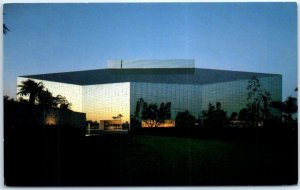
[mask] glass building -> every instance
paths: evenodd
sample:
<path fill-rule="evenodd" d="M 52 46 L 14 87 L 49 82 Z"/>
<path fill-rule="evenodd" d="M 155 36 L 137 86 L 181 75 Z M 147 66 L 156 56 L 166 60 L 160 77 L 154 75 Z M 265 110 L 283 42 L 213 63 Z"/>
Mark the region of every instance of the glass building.
<path fill-rule="evenodd" d="M 130 61 L 116 60 L 112 61 L 108 61 L 108 68 L 106 69 L 44 74 L 21 76 L 17 79 L 18 86 L 24 80 L 31 79 L 43 83 L 46 88 L 55 95 L 63 95 L 72 104 L 71 109 L 74 111 L 86 113 L 87 120 L 96 121 L 100 123 L 100 120 L 112 120 L 112 118 L 120 114 L 122 115 L 122 122 L 126 122 L 130 123 L 130 115 L 134 115 L 137 101 L 142 97 L 146 103 L 156 103 L 159 105 L 163 102 L 171 102 L 171 120 L 175 120 L 177 113 L 187 110 L 197 118 L 201 116 L 203 110 L 207 110 L 209 103 L 215 104 L 219 101 L 229 117 L 232 112 L 238 112 L 247 106 L 247 92 L 248 81 L 254 76 L 259 79 L 262 88 L 270 92 L 272 101 L 282 101 L 282 76 L 278 74 L 259 73 L 195 68 L 193 60 L 162 60 Z"/>

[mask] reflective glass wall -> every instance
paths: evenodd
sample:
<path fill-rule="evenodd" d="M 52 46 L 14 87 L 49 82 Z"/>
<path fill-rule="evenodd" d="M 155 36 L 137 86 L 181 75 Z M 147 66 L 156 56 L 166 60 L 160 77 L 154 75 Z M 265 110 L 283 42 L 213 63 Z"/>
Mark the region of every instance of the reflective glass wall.
<path fill-rule="evenodd" d="M 64 83 L 48 81 L 35 79 L 30 79 L 37 82 L 41 82 L 44 84 L 45 88 L 49 90 L 53 95 L 54 96 L 60 95 L 66 97 L 67 100 L 72 104 L 71 106 L 71 110 L 78 112 L 82 112 L 82 99 L 83 101 L 82 92 L 82 86 Z M 25 81 L 29 79 L 28 78 L 22 77 L 18 77 L 17 80 L 17 85 L 21 85 L 21 81 Z"/>
<path fill-rule="evenodd" d="M 122 115 L 122 122 L 129 122 L 130 110 L 129 112 L 130 106 L 129 98 L 130 92 L 130 83 L 118 83 L 106 84 L 92 85 L 82 86 L 70 84 L 55 82 L 48 81 L 35 79 L 30 79 L 39 82 L 43 82 L 45 88 L 49 90 L 53 95 L 53 96 L 60 95 L 64 96 L 71 104 L 71 110 L 78 112 L 86 113 L 86 117 L 88 121 L 89 120 L 100 122 L 100 120 L 112 120 L 114 116 Z M 17 77 L 17 84 L 20 85 L 22 80 L 23 82 L 29 78 L 21 77 Z"/>
<path fill-rule="evenodd" d="M 130 100 L 130 113 L 133 115 L 136 108 L 136 102 L 142 97 L 147 103 L 157 103 L 158 105 L 163 102 L 171 102 L 171 119 L 175 119 L 177 113 L 187 110 L 197 118 L 198 116 L 202 116 L 202 111 L 208 109 L 208 104 L 211 103 L 214 105 L 220 101 L 222 109 L 226 111 L 229 118 L 232 112 L 238 112 L 242 109 L 245 108 L 248 103 L 247 98 L 248 90 L 247 92 L 248 80 L 238 80 L 236 81 L 226 82 L 203 85 L 168 84 L 160 83 L 131 83 Z M 274 76 L 259 78 L 261 86 L 261 88 L 267 90 L 271 95 L 271 101 L 282 101 L 282 79 L 280 75 L 272 75 Z"/>
<path fill-rule="evenodd" d="M 139 83 L 131 82 L 130 93 L 130 113 L 133 115 L 136 108 L 136 102 L 141 98 L 143 98 L 145 102 L 150 103 L 155 103 L 159 106 L 162 102 L 166 103 L 167 102 L 171 102 L 171 119 L 175 119 L 178 112 L 183 112 L 187 109 L 193 115 L 197 117 L 200 113 L 200 109 L 202 105 L 201 98 L 201 86 L 199 85 L 170 84 L 160 83 Z"/>
<path fill-rule="evenodd" d="M 215 105 L 219 101 L 222 107 L 227 113 L 228 117 L 233 112 L 238 112 L 247 105 L 247 92 L 248 80 L 243 80 L 203 85 L 181 84 L 151 83 L 131 82 L 91 85 L 83 86 L 70 84 L 32 79 L 38 82 L 43 82 L 44 85 L 54 96 L 59 95 L 65 96 L 68 101 L 72 104 L 71 110 L 86 113 L 87 120 L 97 121 L 104 120 L 111 120 L 121 113 L 123 122 L 130 121 L 130 115 L 133 115 L 136 108 L 136 103 L 141 97 L 148 103 L 157 103 L 158 105 L 162 103 L 171 102 L 171 119 L 175 119 L 177 113 L 187 110 L 196 117 L 201 116 L 203 110 L 207 110 L 209 102 Z M 269 77 L 259 78 L 262 88 L 270 92 L 272 101 L 282 101 L 282 79 L 281 75 L 273 75 Z M 17 77 L 18 85 L 23 81 L 29 79 L 24 77 Z"/>
<path fill-rule="evenodd" d="M 248 103 L 247 99 L 248 93 L 247 87 L 248 85 L 248 80 L 240 80 L 228 82 L 203 85 L 202 90 L 202 110 L 208 110 L 208 104 L 211 103 L 214 105 L 218 102 L 220 102 L 223 110 L 227 111 L 227 116 L 230 116 L 232 112 L 238 112 L 242 109 L 245 108 Z M 270 92 L 271 97 L 271 101 L 282 101 L 282 81 L 281 76 L 277 75 L 273 76 L 269 77 L 258 78 L 261 85 L 261 89 L 265 89 L 266 91 Z"/>
<path fill-rule="evenodd" d="M 130 85 L 129 81 L 124 83 L 115 83 L 107 84 L 91 85 L 83 86 L 83 107 L 82 111 L 86 114 L 88 120 L 96 121 L 98 122 L 101 120 L 111 120 L 120 114 L 124 117 L 121 116 L 122 122 L 129 122 L 130 110 L 129 112 L 130 106 L 129 98 L 130 94 Z"/>

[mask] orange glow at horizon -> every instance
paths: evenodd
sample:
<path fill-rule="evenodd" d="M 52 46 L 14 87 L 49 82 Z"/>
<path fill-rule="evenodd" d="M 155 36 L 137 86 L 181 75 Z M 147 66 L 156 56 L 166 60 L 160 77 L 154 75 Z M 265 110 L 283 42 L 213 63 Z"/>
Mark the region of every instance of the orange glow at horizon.
<path fill-rule="evenodd" d="M 165 122 L 160 124 L 160 125 L 156 127 L 167 128 L 175 127 L 175 121 L 173 120 L 165 120 Z M 142 122 L 142 128 L 151 128 L 151 125 L 150 127 L 144 119 Z"/>

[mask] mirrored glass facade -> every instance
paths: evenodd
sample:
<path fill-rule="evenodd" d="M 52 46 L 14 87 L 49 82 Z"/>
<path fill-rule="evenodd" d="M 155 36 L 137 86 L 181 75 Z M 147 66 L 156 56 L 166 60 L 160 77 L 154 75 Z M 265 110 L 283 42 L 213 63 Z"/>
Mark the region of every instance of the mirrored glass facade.
<path fill-rule="evenodd" d="M 79 85 L 70 84 L 58 82 L 54 82 L 45 80 L 34 79 L 30 78 L 30 79 L 35 81 L 37 82 L 41 82 L 44 84 L 45 88 L 49 90 L 53 95 L 54 96 L 60 95 L 66 97 L 67 100 L 72 104 L 71 107 L 72 110 L 78 112 L 82 112 L 82 107 L 83 109 L 82 102 L 83 102 L 82 89 L 83 87 Z M 29 79 L 29 78 L 23 77 L 18 77 L 17 80 L 17 85 L 21 85 L 21 81 L 25 81 Z"/>
<path fill-rule="evenodd" d="M 238 112 L 242 109 L 245 108 L 248 103 L 247 99 L 248 93 L 247 87 L 249 78 L 248 80 L 240 80 L 228 82 L 221 83 L 217 83 L 205 85 L 202 86 L 202 110 L 208 110 L 208 104 L 211 103 L 214 105 L 218 102 L 220 102 L 223 109 L 227 112 L 227 116 L 230 116 L 232 112 Z M 281 76 L 277 75 L 268 77 L 258 78 L 261 84 L 261 88 L 271 93 L 271 101 L 281 101 L 282 95 L 281 88 L 282 90 Z"/>
<path fill-rule="evenodd" d="M 54 96 L 59 95 L 65 96 L 68 101 L 72 104 L 71 110 L 86 113 L 87 120 L 97 121 L 104 120 L 111 120 L 120 114 L 122 115 L 122 122 L 130 122 L 130 115 L 134 115 L 137 101 L 142 97 L 146 103 L 155 103 L 159 105 L 163 102 L 171 102 L 171 119 L 174 120 L 178 112 L 183 112 L 187 110 L 197 118 L 202 116 L 202 111 L 208 109 L 209 102 L 214 105 L 220 101 L 222 109 L 226 111 L 228 117 L 234 112 L 238 112 L 247 105 L 247 90 L 248 82 L 254 75 L 258 78 L 262 88 L 271 93 L 271 101 L 282 101 L 282 76 L 277 74 L 255 73 L 206 69 L 176 68 L 172 69 L 160 68 L 151 69 L 146 68 L 142 69 L 131 69 L 104 69 L 85 71 L 81 71 L 62 73 L 58 73 L 18 77 L 18 83 L 29 78 L 38 82 L 42 81 L 45 86 Z"/>
<path fill-rule="evenodd" d="M 159 104 L 163 102 L 171 102 L 171 119 L 175 119 L 178 112 L 188 111 L 197 118 L 198 116 L 202 117 L 202 111 L 208 109 L 208 104 L 211 103 L 214 105 L 220 101 L 222 109 L 226 111 L 228 116 L 230 116 L 232 112 L 238 112 L 242 109 L 245 108 L 248 103 L 247 98 L 248 90 L 247 92 L 248 80 L 241 80 L 226 82 L 203 85 L 191 85 L 175 84 L 153 83 L 131 83 L 130 100 L 131 101 L 130 108 L 130 113 L 133 115 L 136 108 L 136 102 L 141 98 L 143 98 L 145 102 Z M 261 88 L 271 93 L 271 101 L 281 101 L 281 91 L 282 87 L 281 80 L 281 76 L 277 75 L 276 76 L 257 78 L 260 80 Z"/>
<path fill-rule="evenodd" d="M 130 110 L 130 97 L 129 99 L 130 91 L 130 83 L 126 82 L 124 83 L 117 83 L 107 84 L 91 85 L 83 86 L 83 107 L 82 112 L 86 113 L 88 119 L 93 121 L 108 120 L 112 120 L 114 116 L 122 115 L 122 122 L 129 122 L 130 114 L 129 116 Z"/>
<path fill-rule="evenodd" d="M 101 120 L 109 120 L 114 118 L 111 118 L 119 114 L 123 115 L 122 122 L 129 122 L 129 112 L 130 104 L 129 100 L 130 88 L 130 83 L 116 83 L 108 84 L 92 85 L 82 86 L 49 81 L 44 80 L 32 79 L 37 82 L 42 82 L 46 88 L 55 96 L 60 95 L 64 96 L 71 104 L 71 110 L 78 112 L 86 113 L 87 120 L 97 121 L 98 122 Z M 22 77 L 18 77 L 17 81 L 18 85 L 23 81 L 27 80 L 29 78 Z"/>
<path fill-rule="evenodd" d="M 189 85 L 175 84 L 153 83 L 131 83 L 130 100 L 131 101 L 130 108 L 130 113 L 133 115 L 136 108 L 136 102 L 141 98 L 143 98 L 145 102 L 150 103 L 155 103 L 159 106 L 162 102 L 166 103 L 171 101 L 171 119 L 175 119 L 177 112 L 182 112 L 187 110 L 194 115 L 199 115 L 202 104 L 201 97 L 201 85 Z"/>

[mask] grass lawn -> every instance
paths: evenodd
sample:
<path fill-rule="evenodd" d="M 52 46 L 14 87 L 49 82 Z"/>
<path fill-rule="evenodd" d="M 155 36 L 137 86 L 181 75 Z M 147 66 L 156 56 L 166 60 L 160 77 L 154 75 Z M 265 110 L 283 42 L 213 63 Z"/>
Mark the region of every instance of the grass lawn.
<path fill-rule="evenodd" d="M 213 139 L 207 139 L 176 137 L 138 135 L 129 137 L 113 136 L 97 141 L 97 137 L 93 139 L 89 139 L 90 143 L 90 148 L 94 146 L 95 150 L 87 153 L 90 157 L 102 162 L 99 166 L 90 168 L 87 172 L 98 170 L 103 172 L 101 175 L 103 180 L 92 179 L 97 184 L 102 182 L 109 185 L 233 185 L 268 184 L 285 184 L 289 182 L 292 169 L 290 163 L 291 154 L 285 147 L 274 144 L 258 142 L 255 140 L 252 142 L 228 141 Z"/>
<path fill-rule="evenodd" d="M 251 139 L 232 139 L 192 137 L 164 136 L 133 134 L 129 135 L 110 135 L 83 137 L 76 137 L 72 134 L 59 135 L 62 131 L 49 129 L 32 135 L 33 131 L 24 130 L 11 133 L 5 142 L 5 181 L 7 185 L 43 186 L 48 185 L 87 186 L 129 186 L 133 185 L 144 186 L 203 185 L 272 185 L 295 184 L 297 180 L 297 139 L 290 140 L 290 136 L 279 133 L 267 138 L 255 134 Z"/>

